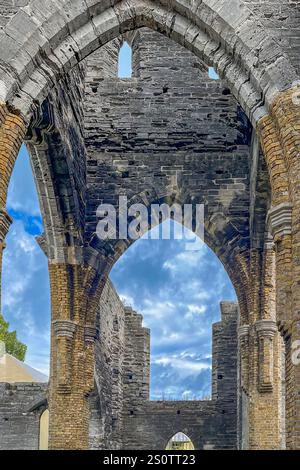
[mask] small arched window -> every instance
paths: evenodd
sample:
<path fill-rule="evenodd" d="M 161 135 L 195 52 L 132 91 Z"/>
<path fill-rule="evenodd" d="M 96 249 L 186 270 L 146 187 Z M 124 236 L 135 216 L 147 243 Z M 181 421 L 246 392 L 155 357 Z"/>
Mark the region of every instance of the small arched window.
<path fill-rule="evenodd" d="M 166 450 L 193 450 L 195 449 L 193 444 L 190 438 L 185 434 L 181 432 L 178 432 L 170 439 L 167 445 Z"/>
<path fill-rule="evenodd" d="M 49 411 L 47 408 L 42 414 L 40 418 L 39 435 L 39 450 L 48 450 L 49 429 Z"/>
<path fill-rule="evenodd" d="M 118 64 L 118 77 L 121 78 L 131 78 L 132 76 L 132 49 L 127 42 L 124 42 L 120 49 L 119 53 Z"/>

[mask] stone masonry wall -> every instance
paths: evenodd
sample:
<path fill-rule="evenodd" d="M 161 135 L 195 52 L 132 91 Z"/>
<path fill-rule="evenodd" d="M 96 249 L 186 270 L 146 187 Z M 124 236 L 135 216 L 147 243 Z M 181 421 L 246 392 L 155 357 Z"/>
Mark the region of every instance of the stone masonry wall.
<path fill-rule="evenodd" d="M 100 245 L 95 236 L 97 222 L 96 213 L 98 206 L 103 202 L 118 205 L 118 196 L 125 195 L 130 199 L 142 193 L 149 193 L 152 201 L 167 197 L 181 198 L 186 202 L 192 201 L 206 204 L 208 222 L 222 214 L 224 229 L 221 233 L 207 233 L 207 241 L 219 255 L 228 248 L 228 238 L 241 250 L 249 245 L 249 147 L 251 136 L 251 126 L 224 83 L 209 78 L 207 68 L 192 54 L 168 39 L 143 27 L 130 38 L 133 52 L 133 78 L 121 79 L 103 74 L 96 77 L 93 64 L 103 62 L 102 54 L 107 58 L 107 52 L 97 51 L 87 62 L 85 105 L 85 141 L 87 152 L 87 196 L 86 241 L 105 251 L 111 247 Z M 112 52 L 112 69 L 116 70 Z M 234 248 L 231 244 L 231 254 Z"/>
<path fill-rule="evenodd" d="M 290 57 L 295 67 L 299 70 L 300 64 L 299 55 L 297 51 L 300 43 L 299 22 L 300 12 L 298 0 L 263 0 L 242 0 L 238 3 L 244 4 L 256 15 L 272 35 L 279 37 L 281 42 L 283 42 L 286 52 Z M 5 25 L 18 11 L 22 7 L 26 6 L 30 0 L 0 0 L 0 31 Z M 230 8 L 236 7 L 236 1 Z"/>
<path fill-rule="evenodd" d="M 22 383 L 12 384 L 0 383 L 0 450 L 16 449 L 29 450 L 39 450 L 39 425 L 40 417 L 47 406 L 46 403 L 47 384 L 37 383 Z"/>
<path fill-rule="evenodd" d="M 222 318 L 220 322 L 213 325 L 213 361 L 212 365 L 213 391 L 212 400 L 204 401 L 149 401 L 146 396 L 148 389 L 148 383 L 143 374 L 144 362 L 148 355 L 148 332 L 141 327 L 141 316 L 131 311 L 129 316 L 130 322 L 130 329 L 139 341 L 126 343 L 125 362 L 127 357 L 129 374 L 124 370 L 124 426 L 123 449 L 142 449 L 161 450 L 165 449 L 168 442 L 177 432 L 184 432 L 193 442 L 196 449 L 237 449 L 237 329 L 238 309 L 236 303 L 228 302 L 221 302 L 221 308 Z"/>
<path fill-rule="evenodd" d="M 122 420 L 123 404 L 123 383 L 124 353 L 126 336 L 125 331 L 125 309 L 112 284 L 109 280 L 105 286 L 101 297 L 99 314 L 98 319 L 98 336 L 95 347 L 95 393 L 91 398 L 90 447 L 96 449 L 113 449 L 122 448 L 122 442 L 123 424 Z"/>
<path fill-rule="evenodd" d="M 127 429 L 126 421 L 128 417 L 134 416 L 142 410 L 145 404 L 150 398 L 150 330 L 143 327 L 143 317 L 130 308 L 125 308 L 125 321 L 126 325 L 125 334 L 125 347 L 124 356 L 123 379 L 123 413 L 124 425 Z"/>
<path fill-rule="evenodd" d="M 95 392 L 89 397 L 90 409 L 90 448 L 95 450 L 108 449 L 164 449 L 172 436 L 181 431 L 190 436 L 196 449 L 235 449 L 237 441 L 236 394 L 237 390 L 236 373 L 237 337 L 236 333 L 237 307 L 235 303 L 221 303 L 222 321 L 213 326 L 213 400 L 180 402 L 149 401 L 150 361 L 150 331 L 142 326 L 142 316 L 128 307 L 124 307 L 109 280 L 103 291 L 98 320 L 98 336 L 96 347 Z M 47 384 L 5 384 L 1 383 L 0 388 L 0 449 L 39 449 L 39 422 L 41 414 L 47 406 Z"/>
<path fill-rule="evenodd" d="M 145 403 L 143 411 L 136 416 L 128 417 L 125 425 L 126 433 L 124 433 L 124 449 L 151 450 L 165 450 L 168 442 L 177 432 L 183 432 L 191 439 L 194 445 L 195 449 L 203 450 L 220 449 L 236 449 L 235 442 L 230 441 L 227 436 L 227 423 L 228 419 L 222 406 L 222 402 L 212 401 L 197 401 L 151 402 Z"/>

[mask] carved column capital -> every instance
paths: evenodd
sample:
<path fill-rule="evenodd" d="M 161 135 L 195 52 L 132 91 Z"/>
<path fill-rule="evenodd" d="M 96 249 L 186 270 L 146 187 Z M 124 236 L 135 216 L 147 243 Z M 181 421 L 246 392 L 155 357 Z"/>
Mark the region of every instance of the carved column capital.
<path fill-rule="evenodd" d="M 277 325 L 275 321 L 263 319 L 256 322 L 255 325 L 255 329 L 257 333 L 259 342 L 258 345 L 258 390 L 262 393 L 270 393 L 273 391 L 274 381 L 274 349 L 273 342 L 275 334 L 278 330 Z"/>
<path fill-rule="evenodd" d="M 238 336 L 240 340 L 248 337 L 249 333 L 250 327 L 249 325 L 243 325 L 238 328 Z"/>
<path fill-rule="evenodd" d="M 276 322 L 271 320 L 260 320 L 255 323 L 255 328 L 257 332 L 259 338 L 263 337 L 264 338 L 273 338 L 275 334 L 278 330 Z"/>
<path fill-rule="evenodd" d="M 71 394 L 72 372 L 73 341 L 77 326 L 75 323 L 69 320 L 56 320 L 52 322 L 53 330 L 56 342 L 56 349 L 57 353 L 56 360 L 56 371 L 57 393 L 62 394 Z"/>
<path fill-rule="evenodd" d="M 57 321 L 53 321 L 54 333 L 56 337 L 65 337 L 71 339 L 73 339 L 76 329 L 77 325 L 73 322 L 69 320 L 55 320 Z"/>
<path fill-rule="evenodd" d="M 84 334 L 85 342 L 88 343 L 95 343 L 95 342 L 97 338 L 98 332 L 97 328 L 92 325 L 86 325 L 84 330 Z"/>
<path fill-rule="evenodd" d="M 292 205 L 289 203 L 283 203 L 271 208 L 267 216 L 267 225 L 269 226 L 269 230 L 271 234 L 275 240 L 282 237 L 286 235 L 291 235 L 292 227 Z"/>

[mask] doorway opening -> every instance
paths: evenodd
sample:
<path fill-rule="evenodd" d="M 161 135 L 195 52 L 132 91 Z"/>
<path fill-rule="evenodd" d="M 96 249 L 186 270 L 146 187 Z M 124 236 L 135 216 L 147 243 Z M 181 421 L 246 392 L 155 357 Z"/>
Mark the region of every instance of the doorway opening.
<path fill-rule="evenodd" d="M 178 432 L 170 439 L 166 447 L 166 450 L 195 450 L 194 444 L 193 443 L 189 437 L 185 434 L 181 432 Z"/>

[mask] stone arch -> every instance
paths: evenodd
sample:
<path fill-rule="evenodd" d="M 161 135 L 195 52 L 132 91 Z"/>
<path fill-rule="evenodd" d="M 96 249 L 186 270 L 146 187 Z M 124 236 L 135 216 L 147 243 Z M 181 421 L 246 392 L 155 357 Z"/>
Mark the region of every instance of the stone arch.
<path fill-rule="evenodd" d="M 1 39 L 6 56 L 1 58 L 4 66 L 0 78 L 3 84 L 1 100 L 9 102 L 28 119 L 31 113 L 32 102 L 42 102 L 51 86 L 65 73 L 92 52 L 110 40 L 125 32 L 144 26 L 152 28 L 168 36 L 188 48 L 210 65 L 214 66 L 221 77 L 226 79 L 232 92 L 243 107 L 254 125 L 266 112 L 278 92 L 291 86 L 296 77 L 295 71 L 276 42 L 266 34 L 258 19 L 238 0 L 232 0 L 232 8 L 228 8 L 227 2 L 214 7 L 210 1 L 190 2 L 186 0 L 162 1 L 154 3 L 149 0 L 111 1 L 72 2 L 68 0 L 57 6 L 45 1 L 39 2 L 31 0 L 26 7 L 21 8 L 6 26 Z"/>
<path fill-rule="evenodd" d="M 192 440 L 186 433 L 179 431 L 172 435 L 168 441 L 165 447 L 166 450 L 193 450 L 195 449 L 194 444 Z M 182 444 L 181 446 L 175 445 L 179 443 L 179 444 L 183 443 Z M 175 444 L 174 448 L 172 445 L 173 441 Z"/>
<path fill-rule="evenodd" d="M 40 109 L 37 109 L 32 119 L 25 138 L 25 142 L 31 159 L 33 172 L 35 177 L 45 229 L 42 239 L 45 248 L 47 247 L 46 254 L 49 259 L 58 260 L 66 260 L 68 248 L 82 244 L 82 217 L 84 213 L 85 152 L 80 133 L 76 133 L 78 125 L 78 120 L 70 103 L 74 97 L 65 96 L 62 85 L 57 90 L 59 106 L 53 104 L 54 98 L 50 95 L 43 103 Z M 67 82 L 63 85 L 68 87 Z M 68 138 L 69 134 L 73 139 Z"/>
<path fill-rule="evenodd" d="M 40 417 L 39 424 L 39 450 L 48 450 L 49 427 L 49 411 L 47 407 L 42 413 Z"/>
<path fill-rule="evenodd" d="M 121 78 L 128 78 L 126 79 L 132 78 L 132 49 L 128 41 L 124 40 L 121 44 L 119 49 L 118 60 L 118 77 Z M 124 70 L 122 73 L 122 67 L 121 60 L 122 62 L 122 57 L 124 58 L 125 57 L 128 62 L 127 62 L 126 66 L 127 66 L 129 70 L 124 73 Z M 123 55 L 125 50 L 125 52 L 126 56 Z"/>
<path fill-rule="evenodd" d="M 134 204 L 142 204 L 148 211 L 149 216 L 147 225 L 140 234 L 140 238 L 150 230 L 161 224 L 162 220 L 155 219 L 151 219 L 151 205 L 158 205 L 177 206 L 181 208 L 186 204 L 190 204 L 195 208 L 196 204 L 203 204 L 204 208 L 204 224 L 202 237 L 204 242 L 217 257 L 222 264 L 230 279 L 235 290 L 240 306 L 240 318 L 242 324 L 249 322 L 248 318 L 250 306 L 249 302 L 250 290 L 249 254 L 246 248 L 246 242 L 244 238 L 244 234 L 239 233 L 239 229 L 234 226 L 234 222 L 227 216 L 221 212 L 208 215 L 206 209 L 207 208 L 205 199 L 198 200 L 192 199 L 188 191 L 177 187 L 172 190 L 165 188 L 158 192 L 153 186 L 150 190 L 144 191 L 128 200 L 128 207 Z M 101 266 L 103 286 L 106 279 L 114 265 L 130 246 L 140 239 L 132 240 L 128 236 L 126 240 L 99 240 L 96 232 L 89 245 L 90 247 L 88 256 L 92 256 L 96 263 Z M 176 221 L 184 227 L 190 229 L 190 227 L 186 227 L 183 218 Z M 193 230 L 195 233 L 195 220 L 193 217 Z"/>
<path fill-rule="evenodd" d="M 216 11 L 213 6 L 215 2 L 208 1 L 191 3 L 187 0 L 157 3 L 134 0 L 130 2 L 74 2 L 66 1 L 58 7 L 45 1 L 39 2 L 32 0 L 27 7 L 21 8 L 1 33 L 2 54 L 0 119 L 0 150 L 3 178 L 0 197 L 3 217 L 7 186 L 18 148 L 24 137 L 27 125 L 32 115 L 32 104 L 40 105 L 53 85 L 67 72 L 96 49 L 121 33 L 143 26 L 150 26 L 187 47 L 216 68 L 221 77 L 226 79 L 232 91 L 259 132 L 271 178 L 273 206 L 269 215 L 270 231 L 276 246 L 277 285 L 284 286 L 277 297 L 277 318 L 280 322 L 282 330 L 291 344 L 291 337 L 298 339 L 296 313 L 299 309 L 298 286 L 300 281 L 299 254 L 300 227 L 299 152 L 299 133 L 300 111 L 294 96 L 298 89 L 295 71 L 278 45 L 266 34 L 257 17 L 251 15 L 247 7 L 239 8 L 241 3 L 235 0 L 231 3 L 237 10 L 228 8 L 228 2 L 219 4 Z M 242 258 L 243 275 L 255 277 L 258 273 L 255 253 L 251 259 Z M 295 428 L 295 419 L 288 431 L 290 447 L 296 448 L 300 445 Z M 300 415 L 300 409 L 293 403 L 290 415 Z M 291 385 L 296 394 L 296 382 Z M 4 222 L 2 232 L 7 228 Z M 257 46 L 262 42 L 262 50 Z"/>
<path fill-rule="evenodd" d="M 208 2 L 202 2 L 191 5 L 186 1 L 175 1 L 167 7 L 164 1 L 154 8 L 151 2 L 134 0 L 130 3 L 121 1 L 111 2 L 92 2 L 87 6 L 81 2 L 65 2 L 64 8 L 42 5 L 33 0 L 18 12 L 7 25 L 4 34 L 3 41 L 7 40 L 13 56 L 11 63 L 16 65 L 4 68 L 0 78 L 4 84 L 5 95 L 2 99 L 7 101 L 28 120 L 32 113 L 32 104 L 41 103 L 47 95 L 49 89 L 67 72 L 92 52 L 118 35 L 143 26 L 148 26 L 168 36 L 192 51 L 207 63 L 215 66 L 220 76 L 225 78 L 233 94 L 241 104 L 254 125 L 260 117 L 266 115 L 268 108 L 277 92 L 290 85 L 295 78 L 295 74 L 284 55 L 269 37 L 264 40 L 260 53 L 264 58 L 264 64 L 259 58 L 258 49 L 253 49 L 265 34 L 258 21 L 246 7 L 241 7 L 239 0 L 234 0 L 235 16 L 226 18 L 226 9 L 221 5 L 216 10 Z M 251 34 L 245 34 L 245 28 L 250 31 L 251 21 L 258 27 L 259 33 L 253 38 Z M 278 150 L 276 156 L 276 169 L 272 164 L 274 157 L 268 162 L 272 177 L 279 166 Z M 281 63 L 285 65 L 281 83 L 275 71 Z M 22 22 L 27 28 L 27 34 L 21 36 L 17 26 Z M 265 126 L 262 126 L 261 134 L 263 141 L 270 137 L 268 127 L 264 136 Z M 272 47 L 272 60 L 265 61 Z M 280 172 L 285 173 L 285 166 L 282 160 Z M 274 66 L 274 58 L 279 61 Z M 231 42 L 227 40 L 230 32 Z M 279 181 L 273 176 L 272 181 Z M 11 38 L 14 34 L 13 44 Z"/>
<path fill-rule="evenodd" d="M 269 37 L 264 40 L 260 53 L 264 58 L 264 64 L 260 64 L 258 49 L 251 49 L 265 32 L 249 10 L 237 0 L 232 0 L 235 11 L 234 17 L 226 17 L 226 9 L 222 5 L 215 10 L 208 2 L 200 2 L 193 5 L 186 1 L 174 1 L 168 8 L 164 0 L 153 8 L 151 1 L 134 0 L 130 3 L 121 1 L 101 2 L 94 1 L 87 5 L 78 0 L 76 4 L 66 1 L 64 7 L 59 9 L 54 6 L 44 7 L 33 0 L 26 7 L 21 8 L 6 26 L 7 34 L 3 32 L 3 41 L 8 41 L 8 50 L 12 52 L 14 66 L 4 67 L 0 79 L 4 86 L 0 89 L 5 91 L 3 98 L 28 121 L 32 114 L 32 103 L 41 104 L 51 88 L 61 77 L 93 51 L 119 35 L 144 26 L 148 26 L 168 36 L 192 51 L 207 63 L 215 66 L 219 74 L 227 81 L 232 92 L 244 109 L 254 125 L 266 113 L 270 103 L 276 93 L 292 83 L 296 76 L 284 55 Z M 244 28 L 250 29 L 250 22 L 255 23 L 260 33 L 254 38 L 250 35 L 245 34 Z M 280 63 L 284 64 L 284 82 L 280 83 L 275 71 Z M 26 25 L 27 34 L 21 36 L 17 26 L 21 22 Z M 266 67 L 266 58 L 272 46 L 272 59 Z M 281 173 L 285 174 L 285 166 L 282 160 Z M 270 171 L 274 173 L 272 160 L 269 164 Z M 274 67 L 274 57 L 278 58 L 278 63 Z M 226 40 L 230 32 L 231 41 Z M 265 137 L 262 131 L 262 141 L 269 136 Z M 14 38 L 13 43 L 11 37 L 13 33 Z M 279 167 L 277 162 L 275 170 Z"/>
<path fill-rule="evenodd" d="M 24 414 L 28 415 L 31 414 L 37 415 L 36 416 L 37 421 L 35 430 L 36 436 L 36 444 L 38 450 L 48 450 L 49 421 L 49 417 L 48 400 L 42 394 L 38 397 L 35 397 L 29 407 Z"/>

